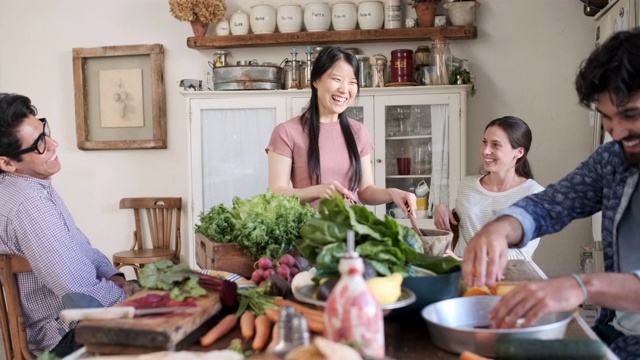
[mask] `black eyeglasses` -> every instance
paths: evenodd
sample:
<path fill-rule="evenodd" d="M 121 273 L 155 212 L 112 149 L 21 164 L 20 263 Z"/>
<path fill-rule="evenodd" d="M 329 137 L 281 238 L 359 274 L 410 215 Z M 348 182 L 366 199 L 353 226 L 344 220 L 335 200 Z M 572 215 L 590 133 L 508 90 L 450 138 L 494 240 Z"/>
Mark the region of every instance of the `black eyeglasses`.
<path fill-rule="evenodd" d="M 37 119 L 43 123 L 43 131 L 38 137 L 33 144 L 29 147 L 15 152 L 6 156 L 14 158 L 27 153 L 34 151 L 39 154 L 43 154 L 46 150 L 46 137 L 50 137 L 50 129 L 46 117 Z"/>

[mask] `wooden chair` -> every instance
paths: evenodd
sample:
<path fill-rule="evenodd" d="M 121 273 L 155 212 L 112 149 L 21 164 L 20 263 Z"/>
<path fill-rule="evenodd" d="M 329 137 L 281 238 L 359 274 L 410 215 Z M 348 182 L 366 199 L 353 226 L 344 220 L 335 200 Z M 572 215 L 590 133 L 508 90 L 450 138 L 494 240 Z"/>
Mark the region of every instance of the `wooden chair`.
<path fill-rule="evenodd" d="M 16 279 L 16 273 L 32 272 L 30 264 L 25 258 L 17 255 L 4 254 L 0 254 L 0 323 L 5 351 L 6 358 L 11 360 L 34 359 L 28 347 L 25 322 L 22 311 Z"/>
<path fill-rule="evenodd" d="M 130 250 L 115 253 L 112 258 L 115 267 L 120 268 L 124 266 L 129 266 L 133 267 L 137 277 L 139 269 L 145 265 L 165 259 L 171 260 L 175 264 L 180 263 L 181 239 L 180 227 L 182 198 L 178 197 L 150 197 L 146 198 L 124 198 L 120 200 L 120 209 L 133 209 L 135 220 L 135 229 L 133 233 L 133 244 Z M 148 226 L 144 228 L 151 240 L 151 247 L 145 247 L 143 239 L 143 213 L 146 217 Z"/>

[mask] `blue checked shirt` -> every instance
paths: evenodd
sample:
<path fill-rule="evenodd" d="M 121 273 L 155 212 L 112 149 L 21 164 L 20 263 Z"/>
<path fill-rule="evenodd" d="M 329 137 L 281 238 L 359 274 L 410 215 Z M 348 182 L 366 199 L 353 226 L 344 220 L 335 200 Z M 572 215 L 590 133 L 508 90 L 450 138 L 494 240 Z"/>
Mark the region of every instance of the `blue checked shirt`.
<path fill-rule="evenodd" d="M 17 275 L 21 303 L 27 329 L 27 336 L 30 350 L 36 355 L 53 348 L 65 333 L 74 327 L 76 323 L 66 323 L 58 319 L 59 312 L 63 309 L 62 296 L 69 294 L 82 294 L 95 297 L 105 308 L 125 299 L 124 291 L 108 279 L 119 272 L 111 263 L 106 256 L 92 246 L 86 236 L 76 226 L 70 213 L 62 200 L 52 186 L 51 181 L 2 173 L 0 177 L 0 253 L 16 254 L 25 257 L 30 262 L 33 272 Z"/>

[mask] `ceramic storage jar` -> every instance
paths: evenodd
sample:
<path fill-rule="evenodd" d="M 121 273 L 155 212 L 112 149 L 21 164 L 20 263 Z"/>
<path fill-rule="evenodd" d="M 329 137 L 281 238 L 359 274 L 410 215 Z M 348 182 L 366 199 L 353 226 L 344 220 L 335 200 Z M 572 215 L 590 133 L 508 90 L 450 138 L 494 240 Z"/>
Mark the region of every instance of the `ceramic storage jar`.
<path fill-rule="evenodd" d="M 276 28 L 276 11 L 271 5 L 263 4 L 251 6 L 250 19 L 250 23 L 251 29 L 254 34 L 261 34 L 274 33 Z"/>
<path fill-rule="evenodd" d="M 384 7 L 381 1 L 362 1 L 358 6 L 358 23 L 361 29 L 381 29 L 384 23 Z"/>
<path fill-rule="evenodd" d="M 238 11 L 232 15 L 229 22 L 230 22 L 229 27 L 232 35 L 245 35 L 249 33 L 249 16 L 245 13 L 241 11 Z"/>
<path fill-rule="evenodd" d="M 341 2 L 335 3 L 332 7 L 332 25 L 334 30 L 353 30 L 356 28 L 358 19 L 357 16 L 357 8 L 355 4 L 350 2 Z"/>
<path fill-rule="evenodd" d="M 331 23 L 331 9 L 328 3 L 324 2 L 314 2 L 306 5 L 304 12 L 304 22 L 306 30 L 310 32 L 321 31 L 325 31 L 329 30 Z"/>
<path fill-rule="evenodd" d="M 303 14 L 302 9 L 299 5 L 280 5 L 277 10 L 277 27 L 279 32 L 282 33 L 300 32 L 302 29 Z"/>

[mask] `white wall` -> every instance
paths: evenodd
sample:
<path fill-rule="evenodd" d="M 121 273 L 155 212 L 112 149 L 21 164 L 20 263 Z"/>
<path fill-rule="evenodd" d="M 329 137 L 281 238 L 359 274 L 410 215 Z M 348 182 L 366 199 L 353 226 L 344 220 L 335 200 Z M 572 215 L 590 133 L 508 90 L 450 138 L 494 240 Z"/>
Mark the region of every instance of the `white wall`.
<path fill-rule="evenodd" d="M 186 200 L 188 196 L 187 156 L 187 124 L 184 99 L 179 93 L 178 81 L 185 78 L 202 78 L 214 50 L 193 50 L 186 47 L 186 38 L 192 34 L 190 24 L 178 21 L 169 14 L 168 1 L 154 0 L 4 0 L 0 13 L 0 91 L 21 93 L 30 97 L 42 115 L 50 120 L 54 138 L 60 142 L 59 156 L 64 168 L 53 180 L 79 225 L 97 247 L 110 257 L 112 253 L 128 247 L 133 224 L 130 212 L 118 209 L 118 199 L 128 196 L 182 196 Z M 478 14 L 478 38 L 474 40 L 455 40 L 451 47 L 455 56 L 471 60 L 479 94 L 469 100 L 468 139 L 468 173 L 476 173 L 480 166 L 478 150 L 484 127 L 489 120 L 508 114 L 521 116 L 531 127 L 535 136 L 531 157 L 536 179 L 544 185 L 559 179 L 589 155 L 591 140 L 586 111 L 579 107 L 573 86 L 573 79 L 579 62 L 587 56 L 593 45 L 593 20 L 582 15 L 582 2 L 576 1 L 535 0 L 484 0 Z M 168 150 L 81 151 L 76 147 L 73 80 L 71 49 L 75 47 L 92 47 L 154 43 L 164 44 L 168 134 Z M 535 256 L 536 262 L 551 276 L 578 270 L 578 248 L 591 239 L 589 222 L 584 220 L 573 224 L 559 234 L 545 238 Z M 278 62 L 289 55 L 290 46 L 253 49 L 231 49 L 232 60 L 245 59 Z M 428 41 L 373 44 L 346 44 L 359 48 L 366 54 L 382 53 L 390 58 L 390 51 L 399 48 L 414 49 Z M 262 2 L 277 6 L 284 3 L 307 3 L 300 0 L 227 0 L 228 14 L 240 9 L 248 12 L 252 5 Z M 192 228 L 185 220 L 183 240 Z M 182 258 L 187 261 L 192 255 L 184 253 Z M 314 44 L 298 44 L 299 49 Z"/>

